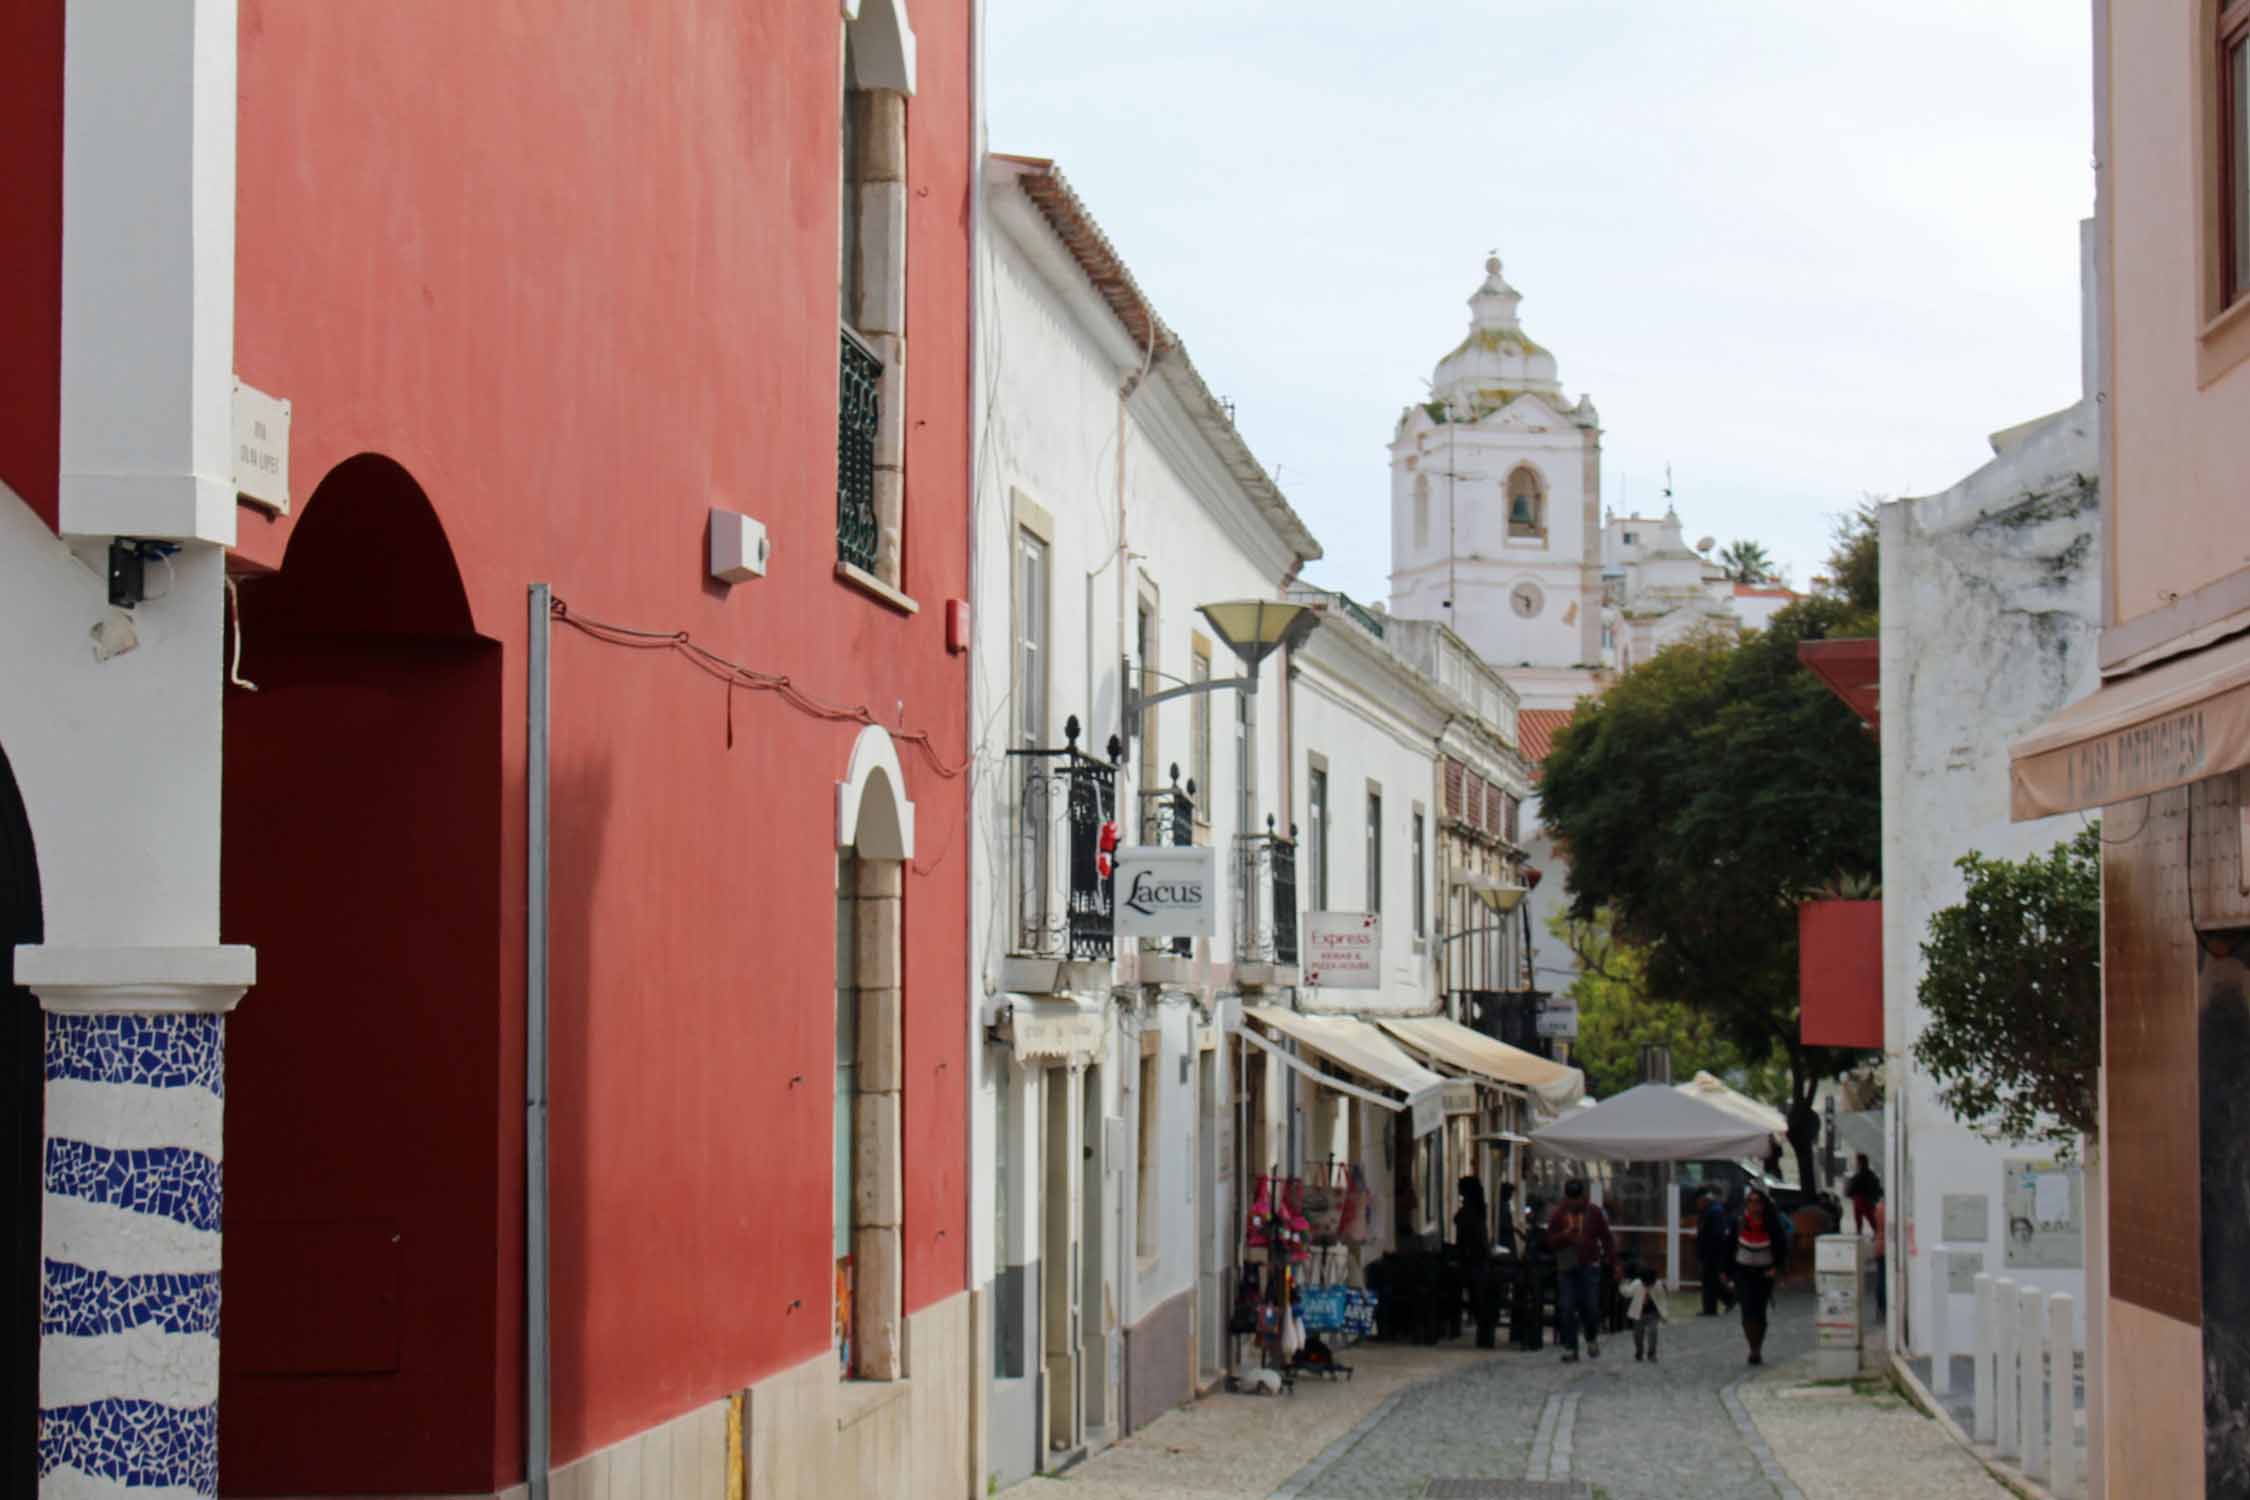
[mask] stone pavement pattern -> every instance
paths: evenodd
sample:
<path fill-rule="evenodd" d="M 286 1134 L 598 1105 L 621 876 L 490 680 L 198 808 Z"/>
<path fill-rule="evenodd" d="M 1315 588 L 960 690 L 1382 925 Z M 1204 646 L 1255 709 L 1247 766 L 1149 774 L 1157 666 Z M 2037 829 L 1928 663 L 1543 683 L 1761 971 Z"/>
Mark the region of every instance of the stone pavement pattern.
<path fill-rule="evenodd" d="M 1632 1361 L 1630 1337 L 1604 1342 L 1602 1359 L 1565 1365 L 1552 1347 L 1538 1355 L 1385 1346 L 1351 1351 L 1360 1373 L 1350 1384 L 1307 1381 L 1287 1399 L 1217 1395 L 1165 1417 L 1058 1480 L 1033 1480 L 1008 1492 L 1014 1500 L 1417 1500 L 1434 1477 L 1573 1479 L 1607 1500 L 2006 1500 L 2006 1493 L 1931 1420 L 1894 1395 L 1805 1385 L 1813 1339 L 1811 1298 L 1799 1293 L 1777 1307 L 1763 1373 L 1746 1368 L 1738 1322 L 1689 1316 L 1665 1330 L 1665 1358 L 1653 1367 Z"/>

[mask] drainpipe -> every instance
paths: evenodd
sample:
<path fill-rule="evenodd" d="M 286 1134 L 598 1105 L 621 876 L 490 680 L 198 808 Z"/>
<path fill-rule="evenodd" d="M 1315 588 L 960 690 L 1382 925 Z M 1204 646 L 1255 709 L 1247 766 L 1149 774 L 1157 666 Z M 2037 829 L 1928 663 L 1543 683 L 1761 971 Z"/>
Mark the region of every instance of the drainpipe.
<path fill-rule="evenodd" d="M 530 1500 L 548 1500 L 551 1453 L 551 1361 L 549 1291 L 550 1213 L 548 1146 L 549 971 L 548 964 L 549 856 L 549 701 L 550 585 L 536 582 L 529 590 L 527 684 L 526 1071 L 525 1079 L 526 1259 L 525 1471 Z"/>

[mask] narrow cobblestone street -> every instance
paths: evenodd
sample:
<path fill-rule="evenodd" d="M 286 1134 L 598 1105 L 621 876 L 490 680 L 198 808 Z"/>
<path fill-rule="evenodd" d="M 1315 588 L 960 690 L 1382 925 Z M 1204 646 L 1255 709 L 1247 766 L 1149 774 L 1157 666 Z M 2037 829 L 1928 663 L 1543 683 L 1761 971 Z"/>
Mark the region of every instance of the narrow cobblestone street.
<path fill-rule="evenodd" d="M 1747 1369 L 1737 1320 L 1688 1317 L 1666 1329 L 1663 1359 L 1654 1366 L 1634 1362 L 1629 1337 L 1604 1342 L 1601 1359 L 1564 1364 L 1552 1346 L 1538 1355 L 1382 1348 L 1359 1352 L 1361 1373 L 1352 1385 L 1307 1384 L 1296 1397 L 1273 1401 L 1219 1395 L 1174 1413 L 1059 1479 L 1034 1480 L 1007 1493 L 1021 1500 L 1413 1500 L 1436 1478 L 1576 1480 L 1607 1500 L 1811 1500 L 1815 1497 L 1937 1496 L 1947 1500 L 2002 1500 L 2004 1493 L 1939 1427 L 1892 1396 L 1869 1397 L 1846 1387 L 1806 1388 L 1812 1339 L 1810 1299 L 1800 1294 L 1784 1300 L 1772 1327 L 1764 1371 Z"/>

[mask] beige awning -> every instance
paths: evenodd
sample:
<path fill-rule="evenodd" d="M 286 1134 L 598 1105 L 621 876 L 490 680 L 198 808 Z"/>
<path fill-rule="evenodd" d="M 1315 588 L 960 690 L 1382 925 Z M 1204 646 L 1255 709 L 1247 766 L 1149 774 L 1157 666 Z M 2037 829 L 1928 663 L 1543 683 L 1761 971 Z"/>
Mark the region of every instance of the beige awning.
<path fill-rule="evenodd" d="M 1412 1097 L 1444 1087 L 1444 1078 L 1419 1064 L 1372 1026 L 1351 1017 L 1311 1015 L 1268 1006 L 1244 1006 L 1243 1016 L 1291 1037 L 1340 1066 Z"/>
<path fill-rule="evenodd" d="M 2065 708 L 2011 747 L 2011 816 L 2016 821 L 2113 805 L 2250 766 L 2250 635 L 2242 635 L 2103 686 L 2092 695 Z"/>
<path fill-rule="evenodd" d="M 1529 1092 L 1546 1112 L 1555 1113 L 1568 1108 L 1584 1095 L 1584 1075 L 1579 1069 L 1544 1059 L 1441 1016 L 1381 1019 L 1378 1024 L 1412 1051 L 1492 1081 Z"/>

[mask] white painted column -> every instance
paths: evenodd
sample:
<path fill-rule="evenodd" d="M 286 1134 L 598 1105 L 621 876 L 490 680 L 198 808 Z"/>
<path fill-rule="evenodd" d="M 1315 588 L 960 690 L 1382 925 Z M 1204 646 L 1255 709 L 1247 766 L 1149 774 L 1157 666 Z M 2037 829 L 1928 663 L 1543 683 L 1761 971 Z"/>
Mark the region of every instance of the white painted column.
<path fill-rule="evenodd" d="M 2046 1471 L 2045 1329 L 2046 1325 L 2045 1295 L 2037 1289 L 2026 1287 L 2018 1292 L 2018 1362 L 2020 1386 L 2018 1413 L 2021 1435 L 2019 1447 L 2024 1472 L 2035 1480 L 2044 1478 Z"/>
<path fill-rule="evenodd" d="M 237 535 L 232 433 L 238 39 L 237 0 L 180 0 L 149 7 L 69 0 L 65 8 L 60 528 L 66 535 L 145 537 L 231 545 Z"/>
<path fill-rule="evenodd" d="M 1978 1443 L 1992 1443 L 1996 1436 L 1996 1366 L 1997 1330 L 1995 1320 L 1994 1278 L 1984 1272 L 1974 1276 L 1975 1318 L 1975 1339 L 1973 1347 L 1974 1415 L 1972 1437 Z"/>
<path fill-rule="evenodd" d="M 46 1500 L 191 1500 L 217 1494 L 222 1122 L 224 1090 L 224 1020 L 255 976 L 249 948 L 71 949 L 21 947 L 15 953 L 15 981 L 37 994 L 46 1014 L 39 1420 L 40 1495 Z"/>
<path fill-rule="evenodd" d="M 2048 1299 L 2048 1349 L 2051 1362 L 2048 1409 L 2049 1436 L 2047 1489 L 2059 1500 L 2075 1500 L 2079 1493 L 2078 1474 L 2074 1356 L 2076 1338 L 2074 1298 L 2058 1293 Z"/>
<path fill-rule="evenodd" d="M 1997 1454 L 2002 1457 L 2015 1457 L 2020 1451 L 2019 1382 L 2017 1364 L 2017 1287 L 2011 1278 L 1998 1278 L 1993 1285 L 1993 1314 L 1996 1385 L 1996 1430 L 1994 1440 Z"/>
<path fill-rule="evenodd" d="M 1930 1322 L 1929 1346 L 1932 1359 L 1931 1391 L 1942 1397 L 1951 1393 L 1950 1295 L 1949 1290 L 1951 1252 L 1940 1249 L 1930 1253 L 1932 1316 Z"/>

